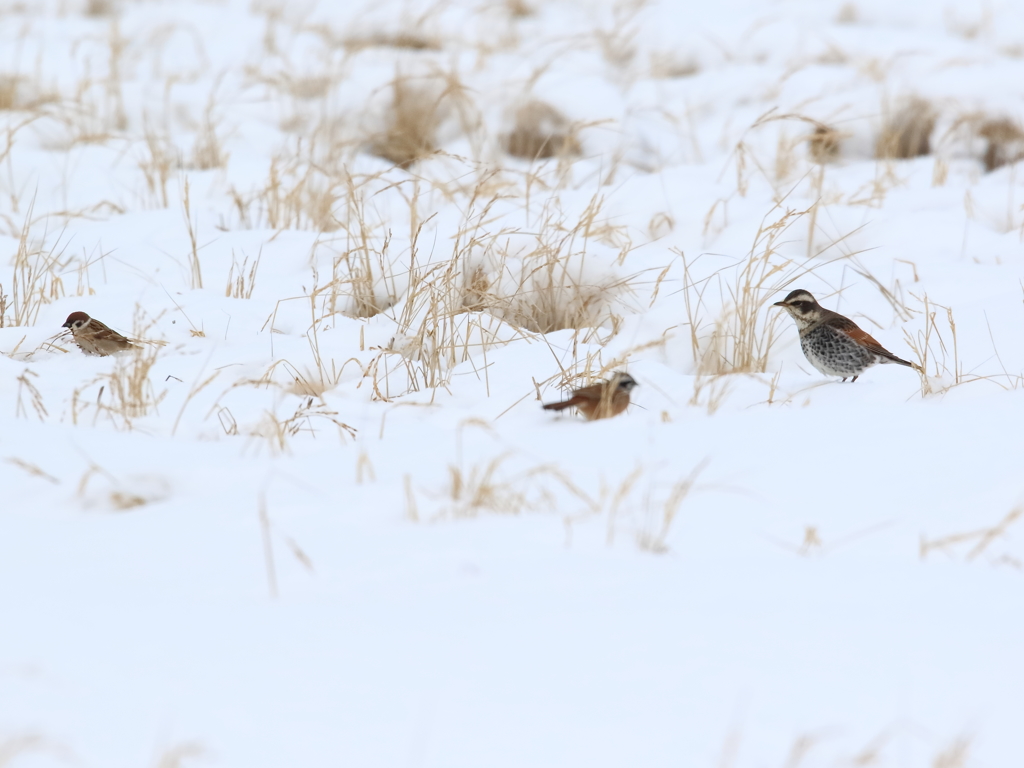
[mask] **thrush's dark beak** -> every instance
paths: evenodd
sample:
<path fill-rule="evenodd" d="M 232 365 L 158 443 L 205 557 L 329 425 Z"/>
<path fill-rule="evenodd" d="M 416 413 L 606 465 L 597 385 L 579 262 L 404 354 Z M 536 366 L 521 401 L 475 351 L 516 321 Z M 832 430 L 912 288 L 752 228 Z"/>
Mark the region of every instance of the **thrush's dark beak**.
<path fill-rule="evenodd" d="M 780 301 L 775 303 L 771 306 L 781 307 L 785 307 L 787 306 L 785 302 L 784 301 Z"/>

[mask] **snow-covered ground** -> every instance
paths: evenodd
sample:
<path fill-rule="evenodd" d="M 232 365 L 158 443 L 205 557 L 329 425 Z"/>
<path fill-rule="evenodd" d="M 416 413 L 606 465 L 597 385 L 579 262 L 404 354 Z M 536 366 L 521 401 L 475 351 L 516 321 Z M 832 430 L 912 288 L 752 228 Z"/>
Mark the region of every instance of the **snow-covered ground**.
<path fill-rule="evenodd" d="M 455 767 L 676 766 L 1012 766 L 1024 764 L 1024 521 L 1024 179 L 1013 161 L 1024 156 L 1024 7 L 1015 2 L 462 0 L 146 2 L 0 2 L 0 766 Z M 873 367 L 854 384 L 825 380 L 801 356 L 795 324 L 771 304 L 799 286 L 857 322 L 893 352 L 926 368 Z M 625 415 L 593 423 L 538 407 L 618 369 L 640 381 Z M 60 332 L 69 312 L 82 310 L 143 343 L 135 354 L 87 358 Z"/>

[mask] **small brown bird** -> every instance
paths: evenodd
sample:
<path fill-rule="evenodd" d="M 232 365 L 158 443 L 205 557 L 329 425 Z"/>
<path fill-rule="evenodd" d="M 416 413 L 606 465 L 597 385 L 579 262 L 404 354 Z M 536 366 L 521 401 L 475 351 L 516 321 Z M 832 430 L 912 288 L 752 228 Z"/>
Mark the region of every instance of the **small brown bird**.
<path fill-rule="evenodd" d="M 543 409 L 558 411 L 571 407 L 577 408 L 588 421 L 616 416 L 626 409 L 630 401 L 630 392 L 638 384 L 629 374 L 622 372 L 615 372 L 609 381 L 574 390 L 570 398 L 562 402 L 543 404 Z"/>
<path fill-rule="evenodd" d="M 82 312 L 72 312 L 62 327 L 70 329 L 73 339 L 83 352 L 91 355 L 104 356 L 132 349 L 139 348 L 131 340 L 111 329 L 101 322 Z"/>
<path fill-rule="evenodd" d="M 852 376 L 853 382 L 872 365 L 893 363 L 917 369 L 916 365 L 898 357 L 881 346 L 879 342 L 846 317 L 820 306 L 809 292 L 799 289 L 793 291 L 783 300 L 772 305 L 784 308 L 795 320 L 799 332 L 802 350 L 809 362 L 823 374 L 842 377 L 843 381 Z"/>

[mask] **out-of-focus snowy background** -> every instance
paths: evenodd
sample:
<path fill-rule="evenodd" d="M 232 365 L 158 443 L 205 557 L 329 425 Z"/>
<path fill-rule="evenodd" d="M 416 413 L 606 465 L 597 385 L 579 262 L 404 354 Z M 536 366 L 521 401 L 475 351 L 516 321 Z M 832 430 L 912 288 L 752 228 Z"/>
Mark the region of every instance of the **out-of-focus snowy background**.
<path fill-rule="evenodd" d="M 1024 340 L 1024 9 L 1017 2 L 420 0 L 372 2 L 0 1 L 0 766 L 222 767 L 869 766 L 956 768 L 1024 764 L 1023 662 Z M 926 371 L 876 366 L 851 385 L 825 380 L 803 360 L 794 324 L 770 304 L 800 286 Z M 641 382 L 625 415 L 591 424 L 538 406 L 621 368 Z M 137 354 L 87 358 L 60 331 L 66 315 L 80 310 L 145 343 Z"/>

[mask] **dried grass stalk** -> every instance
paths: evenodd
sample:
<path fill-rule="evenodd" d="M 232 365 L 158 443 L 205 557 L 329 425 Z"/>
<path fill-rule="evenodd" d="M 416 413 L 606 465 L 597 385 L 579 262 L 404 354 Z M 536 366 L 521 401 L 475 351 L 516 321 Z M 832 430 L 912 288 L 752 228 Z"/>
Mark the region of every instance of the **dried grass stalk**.
<path fill-rule="evenodd" d="M 382 32 L 359 36 L 355 36 L 344 39 L 343 44 L 346 48 L 358 51 L 367 48 L 382 47 L 421 51 L 441 50 L 442 46 L 440 41 L 435 37 L 428 36 L 421 33 L 408 31 L 390 33 Z"/>

